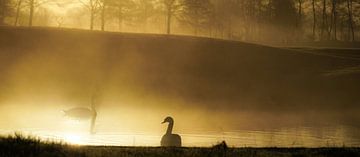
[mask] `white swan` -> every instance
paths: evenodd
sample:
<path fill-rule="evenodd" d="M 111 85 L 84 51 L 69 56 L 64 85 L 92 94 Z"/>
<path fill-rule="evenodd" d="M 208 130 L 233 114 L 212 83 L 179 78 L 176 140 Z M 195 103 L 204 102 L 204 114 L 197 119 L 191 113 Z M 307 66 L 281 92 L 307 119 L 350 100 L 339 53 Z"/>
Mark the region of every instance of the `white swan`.
<path fill-rule="evenodd" d="M 169 123 L 168 126 L 166 134 L 164 135 L 163 136 L 161 140 L 161 146 L 168 147 L 181 147 L 181 137 L 177 134 L 172 134 L 173 124 L 174 126 L 174 121 L 172 117 L 166 117 L 162 123 L 162 124 L 167 122 Z"/>

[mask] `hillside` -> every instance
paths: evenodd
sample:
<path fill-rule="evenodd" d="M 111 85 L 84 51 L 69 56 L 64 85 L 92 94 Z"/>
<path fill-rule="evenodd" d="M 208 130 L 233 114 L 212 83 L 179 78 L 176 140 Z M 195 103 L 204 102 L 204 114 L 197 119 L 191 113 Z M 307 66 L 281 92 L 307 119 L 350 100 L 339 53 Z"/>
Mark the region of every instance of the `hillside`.
<path fill-rule="evenodd" d="M 360 58 L 342 57 L 319 53 L 313 53 L 302 50 L 291 50 L 238 42 L 194 37 L 115 33 L 66 29 L 24 28 L 0 27 L 0 102 L 12 99 L 24 99 L 38 102 L 46 96 L 60 95 L 62 99 L 70 101 L 79 101 L 90 95 L 95 85 L 100 88 L 105 100 L 120 100 L 125 103 L 140 106 L 145 103 L 149 107 L 167 106 L 170 101 L 172 106 L 204 108 L 212 110 L 238 111 L 242 110 L 275 112 L 281 111 L 298 112 L 316 111 L 327 112 L 335 112 L 340 115 L 347 115 L 359 109 L 360 77 Z M 360 120 L 356 115 L 350 116 L 355 122 Z"/>

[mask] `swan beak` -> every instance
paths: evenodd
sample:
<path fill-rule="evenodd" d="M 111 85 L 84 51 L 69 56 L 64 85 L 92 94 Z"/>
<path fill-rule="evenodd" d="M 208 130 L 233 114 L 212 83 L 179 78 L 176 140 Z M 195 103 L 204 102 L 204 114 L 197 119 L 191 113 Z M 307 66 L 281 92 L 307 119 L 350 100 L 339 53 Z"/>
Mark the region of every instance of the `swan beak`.
<path fill-rule="evenodd" d="M 166 123 L 166 121 L 164 121 L 160 124 L 162 124 Z"/>

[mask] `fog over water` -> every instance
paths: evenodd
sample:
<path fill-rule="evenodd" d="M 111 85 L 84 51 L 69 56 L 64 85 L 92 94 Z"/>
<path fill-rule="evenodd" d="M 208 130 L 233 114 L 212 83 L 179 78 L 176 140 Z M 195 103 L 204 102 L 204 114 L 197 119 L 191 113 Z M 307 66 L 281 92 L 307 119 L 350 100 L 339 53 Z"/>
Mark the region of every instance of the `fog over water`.
<path fill-rule="evenodd" d="M 4 134 L 18 131 L 47 139 L 62 139 L 69 142 L 82 144 L 129 145 L 159 146 L 160 138 L 165 132 L 167 126 L 161 123 L 166 116 L 171 115 L 175 120 L 174 132 L 183 136 L 184 146 L 209 146 L 219 141 L 225 140 L 232 146 L 340 146 L 345 145 L 360 146 L 360 136 L 356 134 L 359 130 L 359 102 L 358 95 L 360 88 L 358 71 L 351 71 L 345 74 L 329 75 L 344 69 L 357 69 L 360 61 L 312 54 L 307 52 L 267 47 L 227 41 L 185 37 L 146 36 L 129 34 L 115 35 L 97 32 L 89 34 L 79 31 L 48 31 L 32 30 L 38 34 L 29 38 L 33 33 L 25 30 L 16 31 L 10 30 L 0 32 L 5 37 L 0 37 L 0 132 Z M 89 121 L 78 121 L 69 119 L 62 111 L 76 107 L 90 107 L 91 97 L 96 93 L 96 102 L 97 118 L 95 126 L 95 135 L 89 135 Z"/>

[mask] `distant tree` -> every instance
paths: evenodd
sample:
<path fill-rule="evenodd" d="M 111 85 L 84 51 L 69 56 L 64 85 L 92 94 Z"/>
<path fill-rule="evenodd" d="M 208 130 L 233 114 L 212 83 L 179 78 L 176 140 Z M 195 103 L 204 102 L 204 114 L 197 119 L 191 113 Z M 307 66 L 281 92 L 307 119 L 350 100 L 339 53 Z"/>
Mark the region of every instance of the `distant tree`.
<path fill-rule="evenodd" d="M 12 7 L 11 9 L 10 2 L 12 1 L 8 0 L 0 0 L 0 25 L 4 25 L 5 23 L 5 18 L 11 15 Z"/>
<path fill-rule="evenodd" d="M 273 25 L 277 27 L 278 32 L 282 32 L 282 36 L 281 34 L 280 37 L 282 41 L 286 41 L 293 38 L 294 37 L 290 34 L 294 32 L 292 32 L 294 27 L 296 27 L 296 9 L 293 1 L 291 0 L 272 0 L 272 4 L 271 2 L 272 7 L 272 11 L 274 15 L 272 19 L 272 21 Z"/>
<path fill-rule="evenodd" d="M 303 20 L 302 22 L 303 17 L 302 14 L 303 12 L 302 7 L 303 9 L 303 4 L 304 0 L 297 0 L 298 6 L 298 16 L 296 24 L 296 26 L 299 30 L 299 27 L 301 29 L 302 25 L 301 27 Z"/>
<path fill-rule="evenodd" d="M 104 31 L 105 29 L 105 21 L 106 23 L 105 19 L 106 21 L 105 13 L 108 6 L 109 0 L 98 0 L 98 4 L 101 14 L 100 13 L 101 23 L 101 30 Z"/>
<path fill-rule="evenodd" d="M 327 21 L 327 5 L 326 0 L 322 0 L 322 18 L 321 31 L 320 36 L 323 41 L 324 38 L 324 32 L 328 30 Z"/>
<path fill-rule="evenodd" d="M 165 20 L 166 26 L 166 33 L 169 34 L 171 33 L 171 24 L 173 19 L 179 12 L 179 11 L 181 8 L 182 7 L 181 0 L 161 0 L 159 1 L 163 4 L 166 15 L 166 22 Z"/>
<path fill-rule="evenodd" d="M 26 3 L 29 9 L 29 17 L 28 26 L 32 26 L 33 25 L 33 21 L 34 17 L 35 9 L 45 3 L 49 2 L 49 0 L 27 0 Z"/>
<path fill-rule="evenodd" d="M 135 14 L 136 18 L 136 23 L 140 26 L 143 31 L 143 32 L 147 32 L 147 29 L 148 23 L 151 17 L 153 17 L 156 13 L 157 11 L 155 7 L 156 1 L 154 0 L 138 0 L 136 4 L 137 8 L 137 13 Z"/>
<path fill-rule="evenodd" d="M 333 31 L 334 34 L 333 37 L 334 40 L 337 40 L 337 0 L 332 0 L 332 7 L 331 14 L 332 12 L 331 21 L 331 25 L 329 33 L 331 33 Z M 328 35 L 331 36 L 331 34 Z"/>
<path fill-rule="evenodd" d="M 171 32 L 171 19 L 174 13 L 174 8 L 175 0 L 163 0 L 163 2 L 165 6 L 167 14 L 166 17 L 167 15 L 166 22 L 167 34 L 170 34 Z"/>
<path fill-rule="evenodd" d="M 94 28 L 94 26 L 95 16 L 98 10 L 99 4 L 99 0 L 89 0 L 87 1 L 83 0 L 79 0 L 79 2 L 81 2 L 85 8 L 87 8 L 90 14 L 90 30 L 93 30 Z"/>
<path fill-rule="evenodd" d="M 122 31 L 124 21 L 127 19 L 129 19 L 131 15 L 135 9 L 135 4 L 133 0 L 113 0 L 109 2 L 110 4 L 108 5 L 114 8 L 112 10 L 114 11 L 113 14 L 116 18 L 118 23 L 118 27 L 119 31 Z"/>
<path fill-rule="evenodd" d="M 354 41 L 355 39 L 354 27 L 353 20 L 353 5 L 352 0 L 346 0 L 347 4 L 348 16 L 349 34 L 350 40 Z"/>
<path fill-rule="evenodd" d="M 212 6 L 209 0 L 182 0 L 182 7 L 181 11 L 180 20 L 181 22 L 191 26 L 194 30 L 194 35 L 198 35 L 200 29 L 202 28 L 206 28 L 209 23 L 210 18 L 212 10 Z"/>
<path fill-rule="evenodd" d="M 22 4 L 24 0 L 17 0 L 16 4 L 15 8 L 16 6 L 16 13 L 15 17 L 14 26 L 17 26 L 19 19 L 21 9 L 22 5 Z"/>
<path fill-rule="evenodd" d="M 64 21 L 64 17 L 58 16 L 56 16 L 55 19 L 58 27 L 61 27 L 63 25 Z"/>
<path fill-rule="evenodd" d="M 315 35 L 316 25 L 316 13 L 315 4 L 315 0 L 312 0 L 312 6 L 313 20 L 312 36 L 313 39 L 315 39 Z"/>

